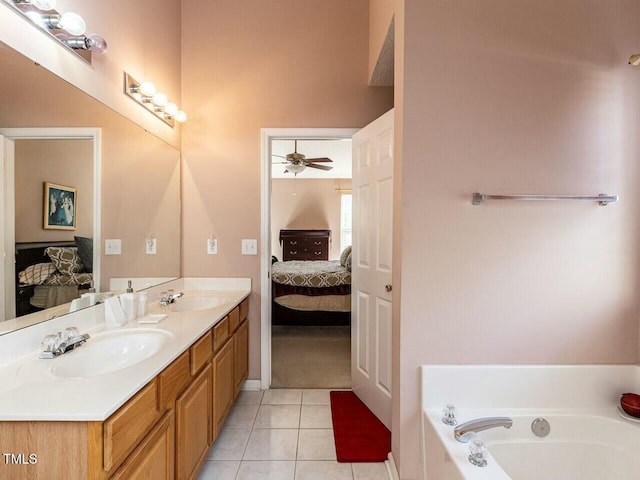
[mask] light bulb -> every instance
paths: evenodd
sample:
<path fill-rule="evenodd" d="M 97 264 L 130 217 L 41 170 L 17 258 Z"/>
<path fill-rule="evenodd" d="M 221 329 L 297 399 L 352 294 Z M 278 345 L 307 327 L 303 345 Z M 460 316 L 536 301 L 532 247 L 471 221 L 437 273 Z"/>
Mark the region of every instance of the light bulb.
<path fill-rule="evenodd" d="M 139 88 L 142 95 L 142 96 L 147 97 L 153 97 L 156 93 L 156 88 L 155 86 L 152 82 L 146 81 L 141 84 Z"/>
<path fill-rule="evenodd" d="M 153 104 L 159 107 L 162 107 L 166 105 L 168 100 L 166 95 L 162 92 L 158 92 L 153 96 L 152 100 Z"/>
<path fill-rule="evenodd" d="M 182 123 L 186 122 L 187 119 L 187 115 L 184 111 L 180 110 L 176 112 L 174 116 L 175 121 Z"/>
<path fill-rule="evenodd" d="M 107 49 L 107 43 L 105 39 L 99 35 L 93 34 L 88 36 L 86 41 L 88 49 L 95 53 L 100 54 L 105 53 Z"/>
<path fill-rule="evenodd" d="M 164 110 L 164 111 L 168 116 L 173 117 L 178 111 L 178 106 L 174 103 L 170 102 L 165 105 Z"/>
<path fill-rule="evenodd" d="M 80 15 L 72 12 L 66 12 L 59 17 L 57 24 L 58 28 L 64 29 L 68 32 L 73 35 L 83 35 L 86 30 L 86 24 Z"/>
<path fill-rule="evenodd" d="M 32 10 L 25 13 L 25 15 L 35 24 L 39 27 L 42 28 L 46 28 L 46 23 L 42 16 L 37 12 Z"/>
<path fill-rule="evenodd" d="M 45 11 L 51 10 L 55 8 L 56 4 L 56 0 L 32 0 L 31 2 L 34 6 L 40 10 Z"/>

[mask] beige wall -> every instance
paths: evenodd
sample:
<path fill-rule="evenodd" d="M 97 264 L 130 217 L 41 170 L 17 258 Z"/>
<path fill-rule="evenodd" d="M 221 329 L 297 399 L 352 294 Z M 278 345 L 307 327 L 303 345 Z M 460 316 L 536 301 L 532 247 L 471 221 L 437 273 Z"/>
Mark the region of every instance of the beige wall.
<path fill-rule="evenodd" d="M 108 288 L 108 278 L 133 276 L 168 277 L 180 275 L 180 154 L 178 150 L 58 78 L 2 45 L 0 47 L 0 128 L 35 127 L 100 127 L 102 131 L 101 205 L 102 219 L 102 238 L 122 238 L 122 256 L 102 256 L 102 286 Z M 157 239 L 157 255 L 144 254 L 145 238 L 150 234 Z M 37 200 L 37 208 L 42 208 L 41 193 Z M 37 89 L 24 88 L 25 85 L 39 85 Z"/>
<path fill-rule="evenodd" d="M 329 229 L 332 233 L 332 241 L 329 256 L 329 260 L 339 260 L 341 240 L 340 231 L 341 209 L 341 194 L 336 192 L 336 188 L 351 189 L 351 179 L 307 179 L 303 180 L 283 179 L 272 179 L 271 213 L 272 252 L 279 260 L 283 260 L 282 247 L 279 241 L 279 233 L 281 229 Z"/>
<path fill-rule="evenodd" d="M 396 236 L 401 289 L 393 294 L 402 315 L 395 317 L 397 370 L 394 391 L 401 404 L 393 411 L 394 454 L 400 457 L 401 479 L 419 478 L 419 365 L 428 363 L 465 364 L 637 363 L 638 359 L 639 220 L 638 153 L 640 149 L 640 71 L 626 64 L 640 44 L 640 3 L 628 0 L 604 2 L 583 0 L 520 2 L 489 0 L 481 2 L 430 0 L 404 3 L 403 21 L 397 24 L 396 38 L 403 35 L 405 62 L 396 82 L 396 113 L 401 121 L 403 148 L 396 184 L 401 200 L 395 204 L 401 230 Z M 472 192 L 516 194 L 619 194 L 620 202 L 603 208 L 594 203 L 557 202 L 545 203 L 494 202 L 472 207 L 470 199 Z"/>
<path fill-rule="evenodd" d="M 74 236 L 93 237 L 93 142 L 79 139 L 69 140 L 16 140 L 15 145 L 15 242 L 72 241 Z M 44 229 L 43 222 L 44 217 L 43 213 L 44 203 L 43 199 L 44 181 L 77 188 L 75 210 L 77 230 L 56 230 Z"/>
<path fill-rule="evenodd" d="M 217 0 L 208 2 L 182 2 L 182 40 L 183 100 L 190 117 L 183 130 L 183 272 L 185 276 L 251 277 L 253 282 L 250 309 L 250 379 L 258 379 L 260 375 L 260 256 L 241 256 L 241 238 L 260 239 L 260 129 L 284 127 L 362 127 L 392 107 L 392 89 L 367 87 L 368 55 L 368 0 L 314 2 L 310 0 L 285 0 L 277 2 L 246 0 L 231 2 Z M 219 239 L 218 256 L 206 255 L 206 238 L 212 234 Z"/>
<path fill-rule="evenodd" d="M 180 143 L 180 128 L 173 129 L 136 104 L 123 94 L 123 69 L 140 80 L 150 80 L 171 99 L 180 104 L 180 0 L 138 0 L 134 2 L 87 2 L 83 0 L 58 0 L 56 8 L 59 12 L 73 11 L 81 15 L 87 22 L 87 34 L 96 33 L 107 39 L 108 49 L 105 55 L 94 55 L 92 64 L 88 65 L 49 38 L 12 11 L 11 7 L 0 1 L 0 40 L 137 123 L 149 131 L 178 147 Z"/>
<path fill-rule="evenodd" d="M 394 14 L 394 0 L 369 0 L 369 64 L 368 68 L 369 78 L 371 78 L 375 68 Z"/>

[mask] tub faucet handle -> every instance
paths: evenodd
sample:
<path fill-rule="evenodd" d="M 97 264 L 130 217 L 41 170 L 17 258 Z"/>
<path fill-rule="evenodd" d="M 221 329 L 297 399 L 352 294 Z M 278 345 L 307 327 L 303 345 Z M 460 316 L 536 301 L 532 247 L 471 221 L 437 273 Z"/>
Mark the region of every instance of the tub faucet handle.
<path fill-rule="evenodd" d="M 457 425 L 457 413 L 456 408 L 453 404 L 448 404 L 443 408 L 443 413 L 442 422 L 447 425 L 452 426 Z"/>
<path fill-rule="evenodd" d="M 472 464 L 479 467 L 483 467 L 487 466 L 487 456 L 488 452 L 487 448 L 481 440 L 474 434 L 474 435 L 470 441 L 469 449 L 470 453 L 468 459 Z"/>

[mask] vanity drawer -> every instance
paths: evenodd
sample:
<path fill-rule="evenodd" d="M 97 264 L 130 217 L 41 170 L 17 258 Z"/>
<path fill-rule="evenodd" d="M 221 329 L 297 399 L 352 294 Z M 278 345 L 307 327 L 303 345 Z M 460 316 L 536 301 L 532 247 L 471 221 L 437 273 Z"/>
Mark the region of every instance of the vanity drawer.
<path fill-rule="evenodd" d="M 159 392 L 158 396 L 160 412 L 172 407 L 175 400 L 191 381 L 190 358 L 190 352 L 186 351 L 161 372 L 158 377 L 158 386 Z"/>
<path fill-rule="evenodd" d="M 242 301 L 239 307 L 240 317 L 240 323 L 241 323 L 248 317 L 249 303 L 249 298 L 246 298 L 246 299 Z"/>
<path fill-rule="evenodd" d="M 115 413 L 104 422 L 104 469 L 109 472 L 113 467 L 118 465 L 126 458 L 155 423 L 158 416 L 157 401 L 157 387 L 155 378 L 141 390 Z"/>
<path fill-rule="evenodd" d="M 233 334 L 239 325 L 240 323 L 240 312 L 239 307 L 235 307 L 228 315 L 229 319 L 229 335 Z"/>
<path fill-rule="evenodd" d="M 220 347 L 222 347 L 229 337 L 229 315 L 213 327 L 213 348 L 215 353 Z"/>
<path fill-rule="evenodd" d="M 191 375 L 195 375 L 210 359 L 213 351 L 212 333 L 209 331 L 195 342 L 190 349 L 191 355 Z"/>

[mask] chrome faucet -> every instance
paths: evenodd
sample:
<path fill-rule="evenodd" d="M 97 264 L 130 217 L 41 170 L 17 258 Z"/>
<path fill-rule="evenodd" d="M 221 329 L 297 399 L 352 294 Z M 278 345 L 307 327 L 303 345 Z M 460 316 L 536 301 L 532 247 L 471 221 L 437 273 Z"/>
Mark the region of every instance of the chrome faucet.
<path fill-rule="evenodd" d="M 173 293 L 171 291 L 168 293 L 163 292 L 161 295 L 160 302 L 161 307 L 162 306 L 167 306 L 174 303 L 177 299 L 182 297 L 184 295 L 183 292 Z"/>
<path fill-rule="evenodd" d="M 77 327 L 70 327 L 65 330 L 64 335 L 61 331 L 56 334 L 47 335 L 42 344 L 43 350 L 38 357 L 42 359 L 52 359 L 70 351 L 85 343 L 90 337 L 88 334 L 79 334 Z"/>
<path fill-rule="evenodd" d="M 464 443 L 468 443 L 474 433 L 485 430 L 498 427 L 511 428 L 513 423 L 512 419 L 508 417 L 489 417 L 476 419 L 460 424 L 454 428 L 454 436 L 457 441 Z"/>

